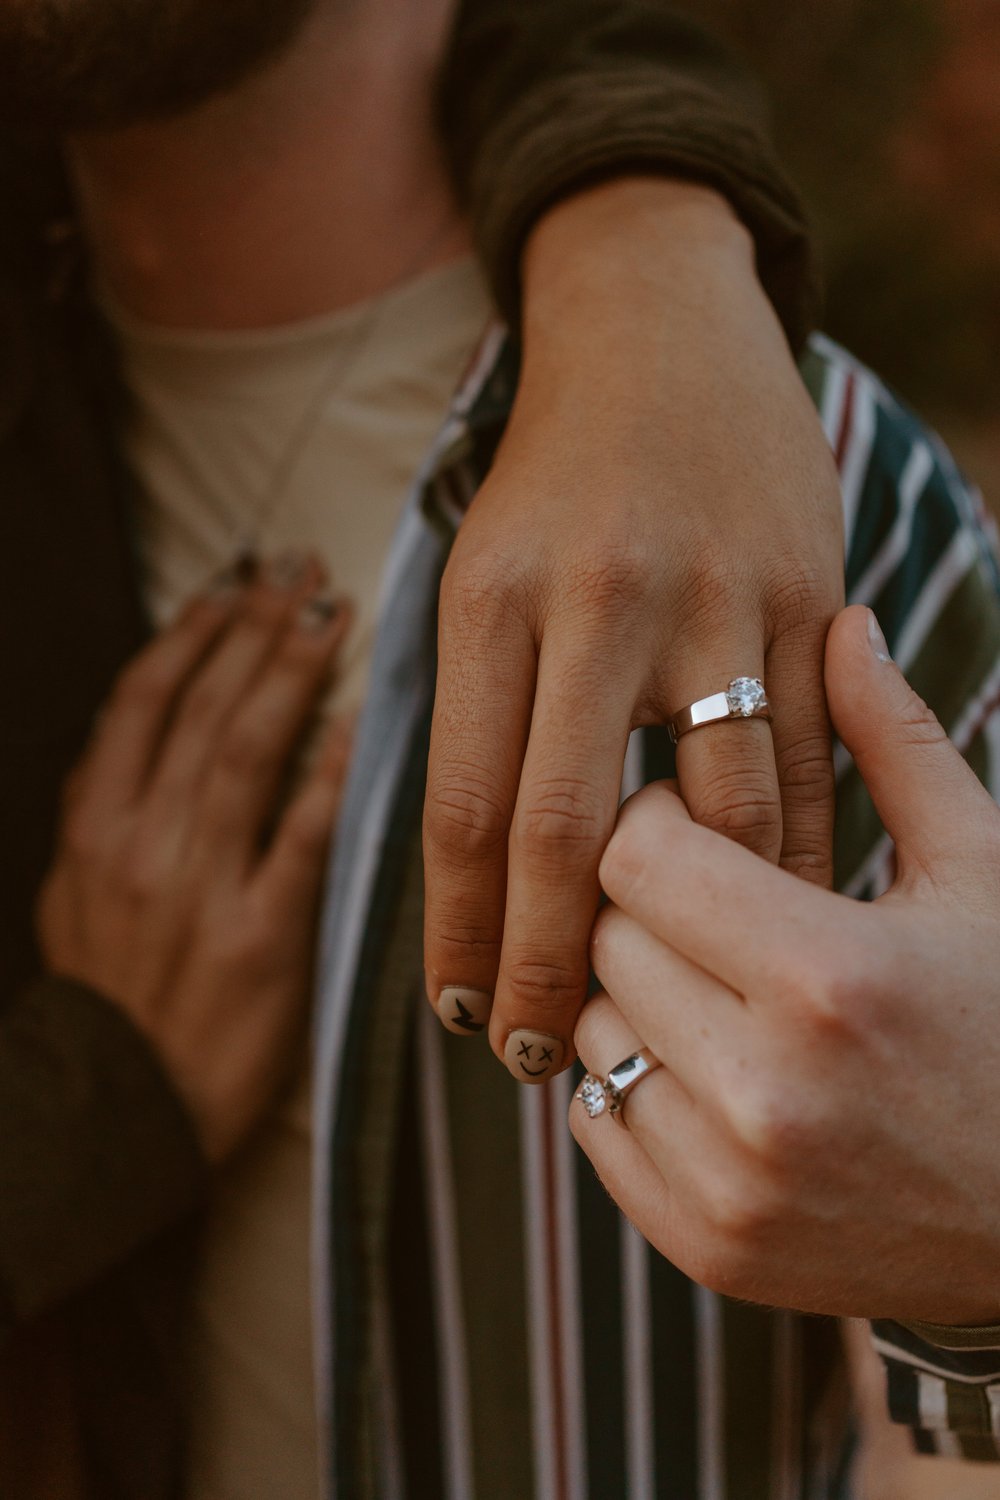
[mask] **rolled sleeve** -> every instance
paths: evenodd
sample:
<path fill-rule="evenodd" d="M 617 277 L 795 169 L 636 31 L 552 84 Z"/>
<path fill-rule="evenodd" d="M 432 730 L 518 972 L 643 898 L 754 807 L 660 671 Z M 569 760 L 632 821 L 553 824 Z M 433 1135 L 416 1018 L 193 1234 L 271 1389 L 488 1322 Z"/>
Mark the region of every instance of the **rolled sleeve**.
<path fill-rule="evenodd" d="M 798 196 L 781 171 L 768 141 L 763 109 L 754 84 L 718 43 L 669 8 L 650 0 L 562 1 L 545 7 L 467 3 L 460 17 L 439 92 L 439 113 L 446 150 L 501 312 L 515 328 L 519 320 L 521 251 L 532 226 L 551 204 L 588 185 L 634 171 L 682 177 L 713 187 L 727 197 L 754 237 L 759 276 L 797 353 L 819 314 L 819 283 L 808 229 Z"/>

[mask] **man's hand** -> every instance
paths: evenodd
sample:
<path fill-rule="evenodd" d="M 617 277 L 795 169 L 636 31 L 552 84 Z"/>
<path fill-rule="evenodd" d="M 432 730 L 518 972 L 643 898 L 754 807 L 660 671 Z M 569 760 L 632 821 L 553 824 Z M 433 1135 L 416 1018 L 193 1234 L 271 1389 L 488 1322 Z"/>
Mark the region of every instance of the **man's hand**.
<path fill-rule="evenodd" d="M 885 653 L 873 616 L 860 606 L 843 612 L 830 633 L 826 681 L 833 721 L 855 759 L 897 848 L 898 876 L 891 892 L 871 906 L 815 889 L 693 823 L 676 794 L 660 785 L 631 798 L 601 865 L 601 879 L 614 904 L 601 913 L 592 941 L 595 967 L 608 992 L 586 1005 L 576 1031 L 580 1055 L 598 1077 L 644 1044 L 665 1064 L 626 1096 L 626 1130 L 573 1104 L 571 1126 L 613 1196 L 650 1241 L 695 1280 L 736 1297 L 814 1312 L 947 1324 L 990 1323 L 1000 1319 L 1000 1167 L 997 1162 L 1000 980 L 1000 812 Z"/>
<path fill-rule="evenodd" d="M 614 825 L 628 735 L 745 674 L 763 677 L 776 712 L 774 732 L 762 721 L 702 729 L 678 746 L 678 774 L 687 804 L 696 820 L 821 885 L 831 878 L 833 784 L 822 682 L 822 644 L 843 592 L 842 511 L 832 455 L 776 319 L 755 278 L 751 240 L 723 201 L 704 188 L 637 179 L 602 187 L 560 206 L 536 230 L 526 257 L 525 359 L 516 408 L 492 473 L 462 526 L 444 581 L 440 618 L 440 667 L 425 816 L 427 990 L 444 1024 L 461 1035 L 489 1027 L 492 1046 L 521 1081 L 541 1082 L 572 1061 L 572 1029 L 588 984 L 587 944 L 598 901 L 597 865 Z"/>
<path fill-rule="evenodd" d="M 298 581 L 279 569 L 279 583 L 198 599 L 124 671 L 100 722 L 93 744 L 69 784 L 58 854 L 40 897 L 38 920 L 41 948 L 49 971 L 82 981 L 117 1003 L 148 1037 L 192 1114 L 208 1158 L 217 1161 L 233 1150 L 259 1116 L 282 1079 L 302 1023 L 310 973 L 318 892 L 347 756 L 345 738 L 336 734 L 294 801 L 274 824 L 283 777 L 326 684 L 348 617 L 317 594 L 318 570 L 310 564 Z"/>

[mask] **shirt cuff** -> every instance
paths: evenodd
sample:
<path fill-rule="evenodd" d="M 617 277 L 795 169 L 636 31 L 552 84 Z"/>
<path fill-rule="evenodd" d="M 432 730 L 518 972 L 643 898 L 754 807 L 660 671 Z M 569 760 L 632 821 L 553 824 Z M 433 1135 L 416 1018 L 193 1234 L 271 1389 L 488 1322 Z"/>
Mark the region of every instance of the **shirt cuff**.
<path fill-rule="evenodd" d="M 907 1329 L 926 1342 L 938 1348 L 960 1351 L 965 1350 L 1000 1350 L 1000 1324 L 961 1327 L 910 1321 L 899 1325 Z"/>
<path fill-rule="evenodd" d="M 0 1305 L 8 1322 L 29 1318 L 91 1281 L 199 1204 L 210 1173 L 192 1121 L 150 1043 L 115 1004 L 76 981 L 47 976 L 20 993 L 0 1020 Z"/>

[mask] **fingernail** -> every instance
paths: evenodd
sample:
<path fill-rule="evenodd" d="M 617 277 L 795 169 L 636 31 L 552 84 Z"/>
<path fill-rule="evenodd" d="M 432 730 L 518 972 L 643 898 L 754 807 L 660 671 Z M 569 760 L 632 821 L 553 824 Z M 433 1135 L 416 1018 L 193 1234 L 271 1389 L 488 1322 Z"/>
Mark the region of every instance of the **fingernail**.
<path fill-rule="evenodd" d="M 256 578 L 259 565 L 255 556 L 250 553 L 239 553 L 229 565 L 220 571 L 210 580 L 206 591 L 209 597 L 222 601 L 230 599 L 237 595 Z"/>
<path fill-rule="evenodd" d="M 892 660 L 888 645 L 875 614 L 869 609 L 868 614 L 868 635 L 871 648 L 877 660 L 884 663 L 888 663 Z"/>
<path fill-rule="evenodd" d="M 493 1003 L 493 996 L 489 993 L 456 986 L 448 986 L 442 989 L 436 1005 L 437 1014 L 443 1025 L 450 1031 L 458 1035 L 472 1035 L 482 1032 L 488 1023 Z"/>
<path fill-rule="evenodd" d="M 308 553 L 291 550 L 280 554 L 266 564 L 264 571 L 265 580 L 270 587 L 283 592 L 291 592 L 300 587 L 305 579 L 312 560 Z"/>
<path fill-rule="evenodd" d="M 504 1049 L 504 1061 L 509 1071 L 519 1081 L 532 1084 L 542 1083 L 553 1076 L 560 1070 L 564 1054 L 564 1046 L 562 1041 L 546 1034 L 528 1030 L 515 1030 L 510 1034 Z"/>
<path fill-rule="evenodd" d="M 298 628 L 308 634 L 321 634 L 340 612 L 340 603 L 327 594 L 319 593 L 307 600 L 300 610 L 297 618 Z"/>

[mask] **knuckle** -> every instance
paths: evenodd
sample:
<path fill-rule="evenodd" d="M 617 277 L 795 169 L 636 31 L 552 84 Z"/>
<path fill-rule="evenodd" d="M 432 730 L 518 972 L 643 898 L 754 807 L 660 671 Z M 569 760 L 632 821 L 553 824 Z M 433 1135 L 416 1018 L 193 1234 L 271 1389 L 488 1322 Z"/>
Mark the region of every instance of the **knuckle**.
<path fill-rule="evenodd" d="M 162 861 L 153 850 L 138 848 L 133 850 L 124 858 L 118 871 L 116 883 L 126 901 L 133 906 L 146 907 L 156 902 L 161 898 L 166 881 L 166 873 Z"/>
<path fill-rule="evenodd" d="M 424 817 L 425 836 L 432 851 L 444 855 L 459 864 L 490 859 L 503 851 L 506 845 L 509 824 L 507 811 L 497 794 L 493 778 L 480 768 L 472 765 L 451 765 L 443 768 L 440 776 L 428 791 Z"/>
<path fill-rule="evenodd" d="M 270 935 L 262 921 L 258 921 L 225 927 L 213 923 L 199 935 L 199 946 L 207 967 L 219 975 L 238 975 L 252 967 L 256 969 L 270 948 Z"/>
<path fill-rule="evenodd" d="M 435 951 L 435 961 L 441 972 L 452 971 L 453 964 L 495 964 L 500 947 L 500 935 L 497 927 L 484 920 L 452 912 L 444 921 L 437 924 L 430 935 Z"/>
<path fill-rule="evenodd" d="M 330 839 L 332 828 L 332 812 L 314 800 L 310 805 L 299 810 L 297 816 L 290 820 L 286 826 L 282 836 L 293 859 L 302 865 L 322 859 Z"/>
<path fill-rule="evenodd" d="M 848 1043 L 860 1037 L 874 1020 L 878 995 L 877 958 L 858 952 L 851 955 L 842 955 L 834 962 L 824 964 L 817 962 L 812 970 L 801 976 L 796 987 L 795 1001 L 800 1024 L 805 1024 L 813 1035 L 820 1034 L 827 1045 Z"/>
<path fill-rule="evenodd" d="M 806 1169 L 817 1144 L 817 1112 L 808 1102 L 805 1090 L 786 1084 L 780 1087 L 763 1083 L 737 1091 L 730 1104 L 730 1121 L 740 1142 L 756 1163 L 782 1178 Z M 757 1180 L 755 1192 L 744 1206 L 759 1216 L 766 1206 L 768 1213 L 773 1206 Z"/>
<path fill-rule="evenodd" d="M 143 707 L 159 705 L 173 693 L 175 686 L 175 674 L 169 661 L 155 649 L 135 658 L 120 671 L 114 683 L 111 696 L 112 710 L 124 707 Z"/>
<path fill-rule="evenodd" d="M 271 740 L 264 726 L 244 719 L 232 725 L 223 737 L 218 754 L 218 762 L 221 769 L 230 776 L 240 779 L 253 779 L 270 759 Z"/>
<path fill-rule="evenodd" d="M 701 638 L 705 631 L 730 618 L 736 599 L 740 600 L 741 613 L 748 624 L 760 624 L 754 613 L 755 591 L 748 588 L 743 568 L 736 563 L 732 555 L 713 543 L 702 538 L 698 548 L 687 556 L 682 585 L 677 600 L 679 618 L 684 620 L 688 631 Z"/>
<path fill-rule="evenodd" d="M 569 606 L 583 609 L 587 615 L 601 623 L 618 619 L 623 613 L 630 616 L 649 594 L 652 578 L 650 560 L 639 547 L 610 541 L 598 548 L 593 546 L 570 562 L 559 578 L 564 600 Z"/>
<path fill-rule="evenodd" d="M 510 555 L 494 551 L 479 551 L 474 553 L 456 553 L 446 569 L 441 588 L 441 626 L 446 635 L 452 627 L 465 639 L 469 634 L 489 638 L 503 625 L 509 614 L 523 604 L 524 586 L 518 566 Z"/>
<path fill-rule="evenodd" d="M 831 741 L 827 732 L 805 736 L 782 748 L 778 766 L 780 779 L 786 794 L 792 793 L 799 802 L 825 802 L 833 796 L 834 776 Z"/>
<path fill-rule="evenodd" d="M 209 728 L 217 719 L 220 707 L 220 698 L 216 686 L 210 679 L 202 678 L 195 681 L 189 689 L 183 702 L 183 724 L 187 729 Z"/>
<path fill-rule="evenodd" d="M 783 849 L 781 861 L 782 866 L 787 872 L 816 885 L 830 887 L 833 879 L 833 865 L 832 842 L 828 836 L 810 838 L 800 831 L 795 837 L 794 846 Z"/>
<path fill-rule="evenodd" d="M 598 852 L 603 846 L 607 829 L 605 816 L 597 801 L 592 786 L 584 781 L 561 778 L 536 783 L 525 805 L 518 810 L 515 821 L 514 840 L 519 850 L 540 863 L 561 865 L 567 860 L 577 861 Z"/>
<path fill-rule="evenodd" d="M 763 773 L 753 774 L 745 768 L 737 768 L 730 772 L 717 771 L 698 799 L 697 821 L 766 857 L 776 859 L 781 847 L 782 813 L 776 785 Z"/>
<path fill-rule="evenodd" d="M 817 567 L 809 567 L 800 557 L 783 555 L 778 563 L 772 567 L 766 588 L 767 614 L 774 631 L 799 630 L 808 625 L 822 625 L 824 631 L 839 606 L 838 587 L 829 574 Z"/>
<path fill-rule="evenodd" d="M 585 963 L 580 965 L 537 956 L 517 956 L 508 963 L 504 977 L 512 991 L 519 1008 L 526 1012 L 547 1013 L 561 1012 L 578 1007 L 584 998 L 587 976 Z"/>

